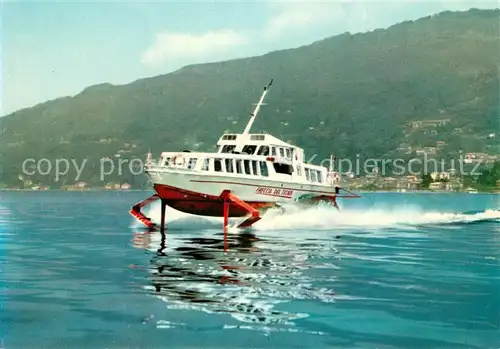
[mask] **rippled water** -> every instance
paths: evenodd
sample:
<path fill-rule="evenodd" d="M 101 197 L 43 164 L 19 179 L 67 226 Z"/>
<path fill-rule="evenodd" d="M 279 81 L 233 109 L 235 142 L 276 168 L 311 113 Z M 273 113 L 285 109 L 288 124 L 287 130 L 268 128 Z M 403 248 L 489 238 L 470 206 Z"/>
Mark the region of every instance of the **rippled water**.
<path fill-rule="evenodd" d="M 314 348 L 500 348 L 500 196 L 460 194 L 367 194 L 361 199 L 344 202 L 341 213 L 325 207 L 304 210 L 289 206 L 282 217 L 269 212 L 252 231 L 242 233 L 231 229 L 225 241 L 220 219 L 195 217 L 167 210 L 168 230 L 166 234 L 145 231 L 134 223 L 128 213 L 129 206 L 148 194 L 138 192 L 120 193 L 0 192 L 0 347 L 11 348 Z M 158 207 L 152 207 L 150 214 L 158 220 Z"/>

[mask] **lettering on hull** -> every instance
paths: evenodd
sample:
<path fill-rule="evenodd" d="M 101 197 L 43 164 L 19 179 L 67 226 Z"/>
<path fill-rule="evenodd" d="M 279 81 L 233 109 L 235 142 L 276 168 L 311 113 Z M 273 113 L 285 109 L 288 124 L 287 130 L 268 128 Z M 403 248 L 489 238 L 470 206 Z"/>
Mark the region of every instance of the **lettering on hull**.
<path fill-rule="evenodd" d="M 256 190 L 256 194 L 281 197 L 286 198 L 292 198 L 293 192 L 293 190 L 287 189 L 272 188 L 266 187 L 258 187 Z"/>

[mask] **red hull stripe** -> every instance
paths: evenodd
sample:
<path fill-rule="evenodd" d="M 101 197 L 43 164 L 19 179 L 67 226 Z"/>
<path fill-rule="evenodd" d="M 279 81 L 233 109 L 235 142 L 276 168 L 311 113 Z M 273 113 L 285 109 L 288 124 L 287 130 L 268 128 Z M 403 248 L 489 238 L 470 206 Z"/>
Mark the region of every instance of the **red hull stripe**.
<path fill-rule="evenodd" d="M 290 199 L 292 198 L 291 196 L 287 196 L 274 194 L 260 193 L 256 193 L 259 194 L 267 196 L 279 197 L 284 198 Z M 274 187 L 269 187 L 272 188 Z"/>
<path fill-rule="evenodd" d="M 203 180 L 191 180 L 191 182 L 204 183 L 209 183 L 226 184 L 239 185 L 257 187 L 262 187 L 262 185 L 251 184 L 238 182 L 219 181 Z M 334 195 L 334 193 L 330 193 L 323 191 L 314 190 L 302 189 L 290 188 L 273 186 L 269 186 L 265 185 L 265 187 L 270 188 L 277 189 L 294 190 L 298 190 L 306 192 L 317 193 L 321 193 L 325 195 Z M 285 196 L 287 198 L 291 198 L 286 196 Z"/>
<path fill-rule="evenodd" d="M 158 196 L 165 201 L 167 205 L 180 211 L 196 215 L 222 217 L 224 216 L 224 198 L 217 196 L 204 194 L 166 185 L 156 184 L 154 186 Z M 240 201 L 238 204 L 230 203 L 229 217 L 240 217 L 247 216 L 249 212 L 247 205 L 253 209 L 260 211 L 264 211 L 277 205 L 272 202 L 244 202 L 243 205 Z M 234 199 L 232 201 L 238 201 Z"/>

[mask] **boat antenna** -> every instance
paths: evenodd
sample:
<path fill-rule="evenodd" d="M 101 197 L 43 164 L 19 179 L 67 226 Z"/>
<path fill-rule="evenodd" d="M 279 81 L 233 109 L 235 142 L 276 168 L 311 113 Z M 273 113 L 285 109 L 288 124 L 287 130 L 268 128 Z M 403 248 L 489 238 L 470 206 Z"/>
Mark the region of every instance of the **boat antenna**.
<path fill-rule="evenodd" d="M 253 111 L 250 115 L 251 116 L 249 121 L 246 127 L 243 132 L 243 134 L 248 134 L 258 113 L 261 106 L 266 104 L 263 103 L 263 102 L 266 95 L 269 89 L 272 84 L 274 79 L 271 79 L 271 80 L 268 85 L 264 87 L 264 90 L 260 98 L 259 102 L 255 104 L 256 103 L 252 104 L 255 105 L 255 109 Z"/>

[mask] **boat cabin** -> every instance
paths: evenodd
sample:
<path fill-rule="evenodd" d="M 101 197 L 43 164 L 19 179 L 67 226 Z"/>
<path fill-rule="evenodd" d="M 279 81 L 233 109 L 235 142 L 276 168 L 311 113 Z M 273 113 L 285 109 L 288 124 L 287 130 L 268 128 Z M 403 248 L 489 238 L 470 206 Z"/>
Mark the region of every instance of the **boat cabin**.
<path fill-rule="evenodd" d="M 223 134 L 217 143 L 217 149 L 215 153 L 203 153 L 193 152 L 175 153 L 169 152 L 163 153 L 159 166 L 169 166 L 190 171 L 199 171 L 206 174 L 217 173 L 229 176 L 253 178 L 258 177 L 290 182 L 330 185 L 329 174 L 325 167 L 304 163 L 304 150 L 268 134 Z"/>
<path fill-rule="evenodd" d="M 275 161 L 282 161 L 286 163 L 298 162 L 302 163 L 304 160 L 304 153 L 302 149 L 285 142 L 269 134 L 223 134 L 217 143 L 217 153 L 222 153 L 243 154 L 274 157 Z"/>
<path fill-rule="evenodd" d="M 228 177 L 255 178 L 267 179 L 308 184 L 330 185 L 329 174 L 325 167 L 297 162 L 285 163 L 279 160 L 269 156 L 260 156 L 245 154 L 225 153 L 221 152 L 213 153 L 202 153 L 194 152 L 184 153 L 164 152 L 159 162 L 152 166 L 166 167 L 170 167 L 183 172 L 197 172 L 200 174 L 220 174 Z M 150 171 L 156 171 L 152 167 Z"/>

